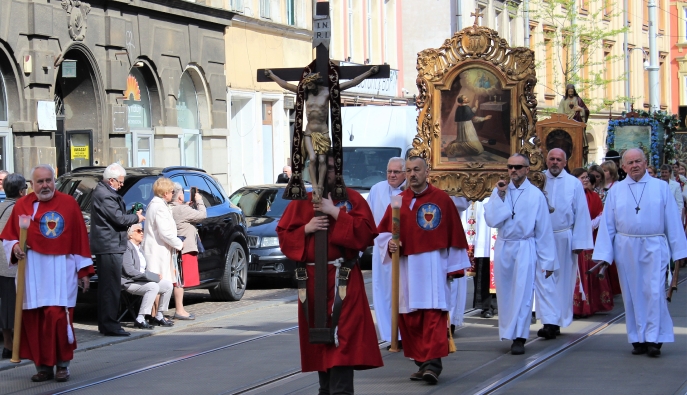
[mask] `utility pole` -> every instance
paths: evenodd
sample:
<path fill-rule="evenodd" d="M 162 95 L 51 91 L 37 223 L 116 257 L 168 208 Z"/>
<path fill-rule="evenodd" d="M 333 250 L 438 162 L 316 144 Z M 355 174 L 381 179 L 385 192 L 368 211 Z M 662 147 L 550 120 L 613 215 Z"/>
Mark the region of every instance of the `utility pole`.
<path fill-rule="evenodd" d="M 628 0 L 624 0 L 623 9 L 623 21 L 624 33 L 623 54 L 624 62 L 625 84 L 625 97 L 626 95 L 625 110 L 626 112 L 630 112 L 631 108 L 630 98 L 631 94 L 630 89 L 629 61 L 628 33 Z"/>
<path fill-rule="evenodd" d="M 649 90 L 650 112 L 652 113 L 660 110 L 659 101 L 659 91 L 660 93 L 659 76 L 658 51 L 656 40 L 657 38 L 657 31 L 656 24 L 657 20 L 656 15 L 656 4 L 655 0 L 649 0 L 648 6 L 649 24 L 649 50 L 650 64 L 648 68 L 649 74 Z"/>

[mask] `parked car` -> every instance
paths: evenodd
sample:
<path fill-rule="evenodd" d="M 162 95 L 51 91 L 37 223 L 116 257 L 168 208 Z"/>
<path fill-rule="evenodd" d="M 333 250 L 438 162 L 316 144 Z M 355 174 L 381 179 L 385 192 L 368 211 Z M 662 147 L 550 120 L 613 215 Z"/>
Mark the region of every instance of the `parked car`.
<path fill-rule="evenodd" d="M 188 201 L 191 187 L 197 187 L 207 208 L 207 218 L 196 225 L 205 250 L 199 257 L 200 285 L 189 289 L 207 288 L 214 300 L 225 301 L 236 301 L 241 299 L 245 291 L 247 282 L 247 273 L 250 255 L 246 230 L 246 221 L 240 209 L 231 204 L 221 185 L 203 170 L 189 167 L 169 167 L 165 168 L 128 168 L 124 184 L 118 192 L 123 197 L 129 210 L 135 203 L 141 203 L 145 208 L 154 195 L 151 187 L 158 177 L 167 177 L 183 186 L 186 200 Z M 93 190 L 102 177 L 105 167 L 81 167 L 59 177 L 56 184 L 56 189 L 74 197 L 80 205 L 88 230 L 90 228 L 90 216 Z M 97 275 L 91 281 L 92 287 L 97 287 Z"/>
<path fill-rule="evenodd" d="M 290 201 L 282 198 L 286 184 L 268 184 L 270 185 L 246 186 L 233 193 L 230 198 L 231 203 L 243 210 L 248 226 L 247 232 L 249 245 L 251 253 L 251 259 L 248 269 L 248 276 L 275 277 L 289 279 L 293 279 L 297 263 L 287 258 L 280 249 L 276 229 L 278 222 Z M 311 192 L 311 186 L 307 185 L 307 190 Z"/>

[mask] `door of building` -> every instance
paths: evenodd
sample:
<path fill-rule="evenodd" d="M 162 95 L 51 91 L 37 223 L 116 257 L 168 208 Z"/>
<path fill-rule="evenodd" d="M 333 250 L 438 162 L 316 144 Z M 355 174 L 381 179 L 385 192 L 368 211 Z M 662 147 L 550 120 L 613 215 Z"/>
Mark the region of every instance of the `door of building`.
<path fill-rule="evenodd" d="M 60 175 L 80 167 L 89 166 L 93 166 L 93 156 L 92 154 L 93 146 L 92 142 L 93 130 L 85 130 L 65 131 L 62 120 L 58 118 L 57 125 L 57 130 L 55 133 L 55 138 L 57 170 L 58 175 Z"/>

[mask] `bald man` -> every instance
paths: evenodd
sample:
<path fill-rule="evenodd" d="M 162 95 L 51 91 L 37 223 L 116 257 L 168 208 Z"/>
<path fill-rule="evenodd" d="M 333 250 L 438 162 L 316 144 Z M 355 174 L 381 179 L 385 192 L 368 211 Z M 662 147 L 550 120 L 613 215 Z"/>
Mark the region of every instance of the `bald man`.
<path fill-rule="evenodd" d="M 573 294 L 578 273 L 577 254 L 584 250 L 593 249 L 592 226 L 584 190 L 581 182 L 566 171 L 567 157 L 563 150 L 555 148 L 548 152 L 545 190 L 550 204 L 555 210 L 550 214 L 557 254 L 558 268 L 548 279 L 543 271 L 538 271 L 535 276 L 536 313 L 544 325 L 538 332 L 538 336 L 548 339 L 554 339 L 560 332 L 560 327 L 566 327 L 571 324 L 573 316 Z M 584 290 L 581 291 L 584 299 Z"/>
<path fill-rule="evenodd" d="M 667 269 L 671 258 L 676 261 L 687 257 L 687 243 L 676 203 L 668 184 L 658 179 L 650 177 L 646 172 L 647 163 L 643 150 L 631 149 L 623 153 L 622 164 L 628 177 L 608 191 L 592 259 L 607 264 L 616 262 L 626 315 L 627 341 L 633 345 L 632 355 L 647 354 L 652 357 L 659 357 L 662 343 L 674 341 L 673 325 L 667 305 L 664 289 Z"/>

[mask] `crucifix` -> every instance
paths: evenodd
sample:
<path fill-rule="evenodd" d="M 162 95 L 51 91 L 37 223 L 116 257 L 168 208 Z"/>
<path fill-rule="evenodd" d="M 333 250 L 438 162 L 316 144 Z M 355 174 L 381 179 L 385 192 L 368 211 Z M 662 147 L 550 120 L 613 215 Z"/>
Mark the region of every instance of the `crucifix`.
<path fill-rule="evenodd" d="M 389 65 L 371 66 L 373 65 L 340 67 L 329 60 L 329 45 L 331 34 L 331 21 L 329 15 L 329 2 L 317 2 L 313 21 L 313 46 L 316 50 L 316 59 L 304 68 L 258 69 L 257 74 L 257 82 L 275 82 L 284 89 L 296 93 L 296 115 L 294 133 L 291 146 L 292 174 L 284 193 L 284 199 L 293 200 L 306 200 L 307 196 L 303 176 L 306 159 L 309 159 L 308 171 L 313 188 L 313 203 L 318 203 L 330 192 L 334 200 L 345 200 L 347 197 L 343 174 L 341 91 L 356 86 L 367 78 L 390 78 L 390 69 Z M 315 232 L 314 324 L 310 329 L 310 343 L 333 343 L 333 328 L 327 328 L 327 287 L 328 237 L 326 230 Z M 327 174 L 327 153 L 332 148 L 335 170 L 335 183 L 330 190 L 325 190 L 325 182 Z M 330 140 L 329 135 L 329 114 L 331 114 L 332 136 Z M 307 125 L 303 130 L 303 116 L 305 110 Z M 305 304 L 305 296 L 301 299 L 301 292 L 299 287 L 299 299 Z M 316 210 L 315 216 L 327 215 Z M 299 81 L 297 86 L 287 81 Z"/>

